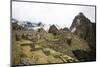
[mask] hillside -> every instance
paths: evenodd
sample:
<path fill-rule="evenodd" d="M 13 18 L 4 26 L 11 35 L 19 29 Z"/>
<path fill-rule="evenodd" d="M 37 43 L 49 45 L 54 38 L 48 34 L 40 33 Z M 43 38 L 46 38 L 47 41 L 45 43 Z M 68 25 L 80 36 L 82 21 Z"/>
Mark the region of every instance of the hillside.
<path fill-rule="evenodd" d="M 37 30 L 27 28 L 17 24 L 17 22 L 12 24 L 12 56 L 13 57 L 12 62 L 15 65 L 21 65 L 38 64 L 43 64 L 60 63 L 67 63 L 78 62 L 95 61 L 96 56 L 95 52 L 96 54 L 95 48 L 96 50 L 95 41 L 95 35 L 96 37 L 95 31 L 95 27 L 96 27 L 94 23 L 91 23 L 89 19 L 84 16 L 84 15 L 80 13 L 81 14 L 77 15 L 73 21 L 72 25 L 71 26 L 69 30 L 67 27 L 63 29 L 58 29 L 54 24 L 50 26 L 49 30 L 47 31 L 45 31 L 42 27 L 37 29 Z M 74 31 L 72 30 L 75 29 Z"/>

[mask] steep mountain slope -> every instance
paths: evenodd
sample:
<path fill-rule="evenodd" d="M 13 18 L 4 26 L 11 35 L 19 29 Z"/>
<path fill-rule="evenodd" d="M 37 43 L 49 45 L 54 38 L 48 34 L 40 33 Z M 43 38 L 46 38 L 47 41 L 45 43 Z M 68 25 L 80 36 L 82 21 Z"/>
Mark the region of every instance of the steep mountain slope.
<path fill-rule="evenodd" d="M 96 23 L 92 23 L 87 17 L 85 17 L 83 13 L 79 13 L 79 15 L 77 15 L 74 19 L 72 24 L 70 28 L 71 29 L 71 33 L 72 31 L 75 35 L 79 35 L 78 36 L 86 41 L 87 41 L 88 44 L 91 49 L 91 54 L 92 52 L 91 56 L 92 54 L 92 58 L 90 58 L 94 60 L 96 57 Z"/>

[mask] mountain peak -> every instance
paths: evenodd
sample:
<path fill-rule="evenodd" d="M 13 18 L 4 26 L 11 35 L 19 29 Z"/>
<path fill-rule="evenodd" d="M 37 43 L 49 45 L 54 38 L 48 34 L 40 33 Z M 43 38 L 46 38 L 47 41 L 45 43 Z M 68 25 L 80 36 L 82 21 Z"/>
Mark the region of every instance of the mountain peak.
<path fill-rule="evenodd" d="M 76 28 L 78 26 L 80 26 L 85 25 L 90 23 L 90 20 L 81 12 L 76 16 L 75 17 L 70 28 L 70 30 L 72 30 Z"/>

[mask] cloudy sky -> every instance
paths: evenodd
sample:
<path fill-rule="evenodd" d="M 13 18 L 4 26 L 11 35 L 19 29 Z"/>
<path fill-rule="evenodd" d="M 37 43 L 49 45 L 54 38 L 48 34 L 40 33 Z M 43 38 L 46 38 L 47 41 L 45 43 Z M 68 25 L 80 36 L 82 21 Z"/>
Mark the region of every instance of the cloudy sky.
<path fill-rule="evenodd" d="M 55 4 L 51 4 L 37 3 L 21 2 L 17 2 L 13 1 L 12 4 L 12 17 L 18 20 L 23 21 L 39 22 L 41 21 L 43 23 L 48 25 L 51 24 L 55 24 L 61 27 L 61 28 L 66 27 L 68 27 L 69 28 L 72 23 L 73 20 L 76 15 L 78 15 L 79 12 L 83 12 L 85 16 L 91 20 L 93 22 L 95 22 L 95 7 L 85 6 L 68 5 Z"/>

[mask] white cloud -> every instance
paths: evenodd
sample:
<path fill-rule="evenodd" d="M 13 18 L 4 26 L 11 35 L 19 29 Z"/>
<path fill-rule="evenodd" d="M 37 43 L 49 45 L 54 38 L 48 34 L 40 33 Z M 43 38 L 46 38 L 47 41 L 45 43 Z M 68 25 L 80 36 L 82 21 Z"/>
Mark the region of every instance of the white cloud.
<path fill-rule="evenodd" d="M 21 21 L 26 20 L 33 22 L 38 22 L 40 21 L 44 23 L 45 24 L 56 24 L 60 26 L 61 27 L 70 27 L 70 25 L 71 25 L 74 18 L 79 12 L 83 12 L 85 16 L 89 18 L 92 22 L 95 22 L 95 7 L 85 6 L 68 5 L 52 4 L 36 3 L 21 2 L 13 2 L 12 5 L 12 17 Z"/>

